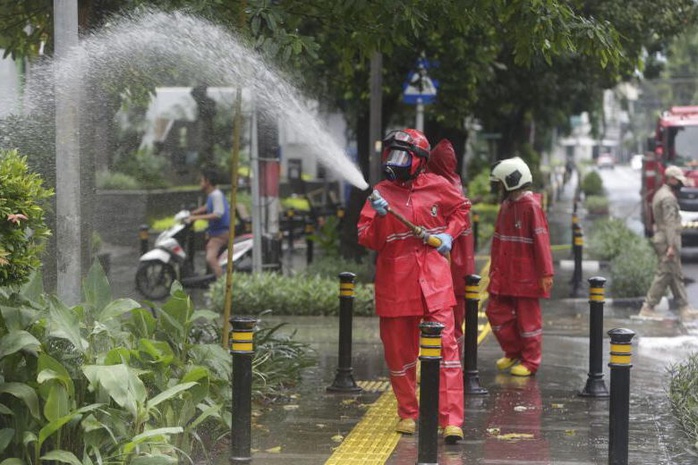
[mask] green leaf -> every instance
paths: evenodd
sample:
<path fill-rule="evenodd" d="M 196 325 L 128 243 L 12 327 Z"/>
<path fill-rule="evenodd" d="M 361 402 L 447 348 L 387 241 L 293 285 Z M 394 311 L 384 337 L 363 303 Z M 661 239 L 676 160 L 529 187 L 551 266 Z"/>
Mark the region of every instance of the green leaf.
<path fill-rule="evenodd" d="M 145 387 L 142 381 L 126 365 L 121 364 L 119 365 L 100 366 L 96 365 L 84 366 L 82 369 L 91 384 L 102 387 L 108 395 L 120 406 L 128 411 L 134 418 L 138 418 L 138 410 L 139 406 L 144 405 L 147 395 Z"/>
<path fill-rule="evenodd" d="M 178 463 L 178 459 L 172 456 L 160 454 L 155 455 L 147 455 L 134 457 L 131 461 L 131 465 L 172 465 Z"/>
<path fill-rule="evenodd" d="M 18 458 L 9 458 L 0 462 L 0 465 L 25 465 L 25 462 Z"/>
<path fill-rule="evenodd" d="M 36 355 L 36 353 L 40 347 L 41 343 L 32 335 L 28 332 L 23 330 L 13 330 L 1 338 L 0 339 L 0 359 L 14 353 L 25 350 L 30 352 Z"/>
<path fill-rule="evenodd" d="M 41 457 L 41 460 L 50 461 L 56 461 L 66 463 L 73 465 L 83 465 L 81 461 L 71 452 L 63 450 L 54 450 L 47 453 Z"/>
<path fill-rule="evenodd" d="M 158 428 L 146 431 L 138 435 L 134 436 L 130 442 L 124 445 L 124 452 L 128 454 L 134 450 L 139 444 L 155 438 L 162 440 L 173 434 L 179 434 L 183 432 L 183 428 L 179 427 L 166 427 L 162 428 Z"/>
<path fill-rule="evenodd" d="M 40 419 L 39 404 L 39 400 L 37 394 L 31 387 L 26 384 L 13 382 L 8 383 L 0 383 L 0 394 L 2 393 L 9 394 L 23 401 L 29 410 L 32 416 L 37 419 Z"/>
<path fill-rule="evenodd" d="M 3 453 L 7 447 L 11 443 L 13 436 L 14 438 L 15 430 L 12 428 L 4 428 L 0 430 L 0 455 L 4 455 Z"/>
<path fill-rule="evenodd" d="M 176 396 L 192 387 L 198 384 L 195 382 L 186 382 L 174 386 L 160 393 L 148 401 L 147 404 L 148 409 L 152 408 L 165 401 Z"/>
<path fill-rule="evenodd" d="M 49 421 L 53 421 L 66 415 L 70 412 L 71 406 L 71 400 L 65 387 L 63 384 L 58 384 L 54 383 L 50 388 L 44 407 L 44 415 Z"/>
<path fill-rule="evenodd" d="M 41 353 L 39 356 L 37 370 L 38 371 L 37 380 L 40 384 L 49 379 L 56 379 L 63 383 L 67 389 L 70 397 L 73 397 L 75 393 L 74 384 L 70 375 L 63 365 L 59 362 L 45 353 Z"/>
<path fill-rule="evenodd" d="M 103 322 L 109 319 L 121 316 L 126 313 L 142 307 L 139 303 L 134 300 L 126 298 L 122 298 L 110 302 L 107 304 L 99 315 L 99 321 Z"/>
<path fill-rule="evenodd" d="M 112 299 L 112 295 L 108 280 L 99 262 L 96 259 L 83 282 L 83 291 L 86 302 L 92 306 L 97 313 L 101 313 L 105 307 Z"/>
<path fill-rule="evenodd" d="M 89 344 L 81 337 L 80 330 L 80 322 L 77 317 L 76 311 L 69 308 L 55 297 L 50 297 L 49 302 L 49 311 L 51 318 L 50 322 L 51 326 L 49 330 L 51 336 L 68 340 L 80 353 L 84 353 Z"/>
<path fill-rule="evenodd" d="M 67 423 L 75 419 L 79 419 L 81 415 L 74 413 L 69 414 L 51 421 L 41 428 L 39 432 L 38 440 L 39 442 L 38 447 L 41 448 L 45 441 L 52 435 L 58 431 Z"/>

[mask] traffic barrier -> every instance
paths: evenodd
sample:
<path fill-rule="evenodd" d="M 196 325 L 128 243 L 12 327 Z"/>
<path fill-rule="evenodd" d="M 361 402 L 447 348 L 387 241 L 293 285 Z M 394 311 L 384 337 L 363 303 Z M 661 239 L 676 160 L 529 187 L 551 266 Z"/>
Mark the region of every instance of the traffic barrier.
<path fill-rule="evenodd" d="M 312 218 L 307 217 L 305 226 L 306 244 L 306 261 L 309 266 L 313 262 L 314 248 L 314 242 L 311 237 L 315 231 L 315 227 Z"/>
<path fill-rule="evenodd" d="M 609 465 L 628 465 L 629 411 L 629 399 L 630 373 L 632 353 L 632 339 L 636 333 L 631 330 L 623 328 L 616 328 L 608 331 L 611 341 L 610 359 L 609 366 L 611 370 L 610 377 L 611 390 L 610 395 L 609 418 L 609 450 L 608 461 Z"/>
<path fill-rule="evenodd" d="M 441 335 L 444 325 L 438 322 L 426 321 L 419 324 L 421 334 L 420 343 L 421 382 L 420 387 L 419 410 L 418 456 L 417 465 L 430 465 L 437 464 L 438 442 L 438 425 L 440 374 L 440 366 L 442 358 L 441 351 Z"/>
<path fill-rule="evenodd" d="M 573 224 L 573 243 L 574 265 L 574 272 L 571 280 L 572 288 L 570 295 L 572 297 L 580 297 L 580 289 L 582 278 L 582 263 L 584 239 L 581 225 L 578 222 Z"/>
<path fill-rule="evenodd" d="M 480 386 L 479 373 L 477 366 L 478 313 L 479 295 L 479 285 L 481 278 L 479 275 L 471 274 L 466 277 L 465 295 L 466 297 L 465 321 L 464 360 L 464 386 L 466 394 L 475 395 L 488 395 L 488 390 Z"/>
<path fill-rule="evenodd" d="M 590 286 L 589 291 L 590 318 L 589 333 L 589 367 L 588 378 L 585 386 L 579 395 L 585 397 L 601 397 L 605 398 L 609 396 L 603 377 L 602 360 L 603 318 L 603 310 L 605 301 L 604 294 L 605 296 L 604 286 L 607 280 L 602 277 L 593 277 L 588 280 Z"/>
<path fill-rule="evenodd" d="M 232 398 L 231 451 L 230 463 L 251 463 L 251 416 L 252 394 L 252 362 L 254 354 L 254 328 L 258 320 L 251 317 L 231 317 L 230 352 L 232 356 Z"/>
<path fill-rule="evenodd" d="M 295 213 L 294 209 L 288 209 L 286 213 L 287 217 L 288 241 L 289 252 L 294 250 L 294 237 Z"/>
<path fill-rule="evenodd" d="M 139 234 L 138 234 L 140 242 L 140 247 L 141 255 L 145 254 L 149 249 L 149 227 L 146 223 L 139 226 Z"/>
<path fill-rule="evenodd" d="M 339 318 L 339 343 L 338 366 L 333 384 L 326 388 L 328 392 L 333 392 L 354 393 L 363 390 L 356 383 L 353 378 L 352 357 L 352 328 L 355 274 L 348 272 L 339 273 L 340 285 L 339 297 L 340 301 Z"/>

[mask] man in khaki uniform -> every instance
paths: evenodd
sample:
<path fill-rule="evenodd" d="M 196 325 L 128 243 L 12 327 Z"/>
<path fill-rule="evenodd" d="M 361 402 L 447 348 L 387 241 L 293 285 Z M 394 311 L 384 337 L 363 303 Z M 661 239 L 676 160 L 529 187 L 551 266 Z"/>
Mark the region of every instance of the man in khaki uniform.
<path fill-rule="evenodd" d="M 681 222 L 677 194 L 681 187 L 686 184 L 687 180 L 681 169 L 675 166 L 668 166 L 664 172 L 665 181 L 655 194 L 652 201 L 652 209 L 654 220 L 654 235 L 652 241 L 658 257 L 658 262 L 653 281 L 647 294 L 639 315 L 640 317 L 654 319 L 662 319 L 661 314 L 657 313 L 654 308 L 664 295 L 668 286 L 670 287 L 679 310 L 679 316 L 682 322 L 691 322 L 698 319 L 698 312 L 690 307 L 683 280 L 681 260 Z"/>

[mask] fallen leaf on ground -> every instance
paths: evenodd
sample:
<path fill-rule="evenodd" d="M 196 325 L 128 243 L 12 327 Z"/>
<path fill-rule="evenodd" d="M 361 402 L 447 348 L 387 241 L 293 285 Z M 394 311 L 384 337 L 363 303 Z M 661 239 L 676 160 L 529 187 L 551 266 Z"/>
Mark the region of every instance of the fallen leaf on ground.
<path fill-rule="evenodd" d="M 284 410 L 289 411 L 297 410 L 299 407 L 299 405 L 295 404 L 291 404 L 289 405 L 284 405 L 283 408 Z"/>
<path fill-rule="evenodd" d="M 340 434 L 338 434 L 331 437 L 332 441 L 337 442 L 337 443 L 342 442 L 344 438 L 345 437 Z"/>
<path fill-rule="evenodd" d="M 275 454 L 281 453 L 281 446 L 275 446 L 277 447 L 270 448 L 265 450 L 265 452 Z"/>

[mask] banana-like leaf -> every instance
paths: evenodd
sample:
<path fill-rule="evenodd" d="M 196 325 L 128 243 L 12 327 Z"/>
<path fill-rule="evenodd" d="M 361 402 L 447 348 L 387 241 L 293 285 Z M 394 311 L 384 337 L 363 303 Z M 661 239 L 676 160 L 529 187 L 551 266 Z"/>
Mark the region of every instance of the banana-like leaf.
<path fill-rule="evenodd" d="M 25 462 L 18 458 L 9 458 L 0 462 L 0 465 L 25 465 Z"/>
<path fill-rule="evenodd" d="M 36 354 L 41 344 L 35 337 L 28 332 L 23 330 L 12 330 L 0 339 L 0 358 L 10 355 L 23 350 Z"/>
<path fill-rule="evenodd" d="M 4 428 L 0 430 L 0 456 L 6 455 L 3 453 L 9 444 L 10 444 L 15 433 L 15 430 L 12 428 Z"/>
<path fill-rule="evenodd" d="M 39 408 L 39 399 L 34 389 L 23 383 L 12 382 L 8 383 L 0 383 L 0 394 L 3 393 L 9 394 L 23 401 L 29 410 L 32 416 L 37 419 L 41 419 Z"/>
<path fill-rule="evenodd" d="M 43 412 L 44 410 L 44 416 L 51 422 L 68 414 L 71 409 L 71 399 L 64 384 L 54 383 L 50 387 L 45 402 Z"/>
<path fill-rule="evenodd" d="M 40 449 L 48 438 L 60 429 L 64 425 L 69 422 L 75 419 L 79 419 L 80 415 L 76 413 L 71 413 L 71 414 L 58 418 L 50 422 L 40 429 L 38 439 L 39 443 L 38 448 Z"/>
<path fill-rule="evenodd" d="M 146 431 L 133 437 L 131 441 L 125 444 L 123 448 L 124 453 L 128 454 L 141 444 L 152 440 L 159 443 L 167 443 L 169 436 L 173 434 L 179 434 L 183 432 L 183 428 L 179 427 L 165 427 Z"/>
<path fill-rule="evenodd" d="M 88 347 L 87 341 L 83 339 L 80 333 L 80 321 L 77 316 L 75 310 L 69 308 L 55 297 L 50 297 L 50 303 L 49 310 L 51 318 L 50 336 L 68 340 L 82 355 Z"/>
<path fill-rule="evenodd" d="M 162 392 L 155 396 L 151 399 L 147 401 L 147 405 L 149 409 L 155 407 L 161 403 L 169 399 L 174 397 L 198 384 L 199 383 L 193 382 L 186 382 L 174 386 Z"/>
<path fill-rule="evenodd" d="M 137 418 L 139 406 L 144 405 L 147 397 L 146 389 L 143 383 L 133 370 L 130 370 L 128 366 L 122 364 L 105 366 L 97 365 L 88 365 L 81 368 L 92 385 L 99 386 L 106 391 L 109 396 L 120 406 L 128 411 L 134 418 Z"/>
<path fill-rule="evenodd" d="M 81 461 L 71 452 L 63 450 L 54 450 L 47 453 L 40 458 L 43 461 L 55 461 L 69 464 L 74 465 L 83 465 Z"/>
<path fill-rule="evenodd" d="M 139 303 L 132 299 L 126 298 L 122 298 L 110 302 L 106 305 L 99 315 L 98 319 L 103 322 L 109 319 L 117 317 L 136 309 L 142 307 Z"/>
<path fill-rule="evenodd" d="M 96 314 L 100 314 L 111 301 L 112 297 L 111 289 L 107 278 L 99 262 L 95 260 L 83 282 L 83 292 L 86 302 L 94 308 Z"/>
<path fill-rule="evenodd" d="M 135 457 L 130 461 L 131 465 L 172 465 L 178 463 L 178 458 L 167 455 L 161 454 L 155 455 L 146 455 Z"/>

